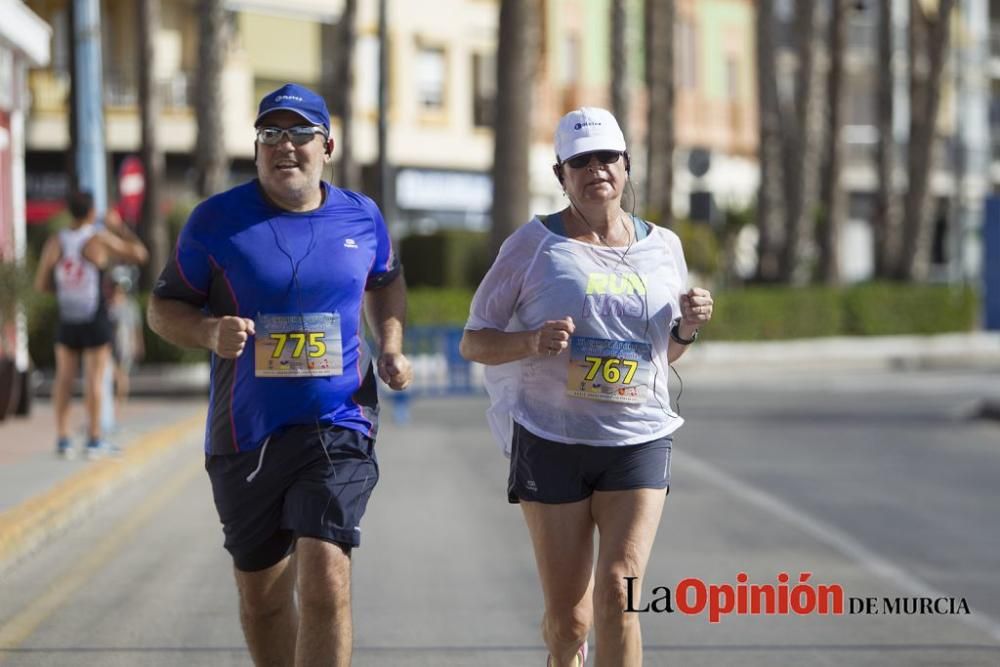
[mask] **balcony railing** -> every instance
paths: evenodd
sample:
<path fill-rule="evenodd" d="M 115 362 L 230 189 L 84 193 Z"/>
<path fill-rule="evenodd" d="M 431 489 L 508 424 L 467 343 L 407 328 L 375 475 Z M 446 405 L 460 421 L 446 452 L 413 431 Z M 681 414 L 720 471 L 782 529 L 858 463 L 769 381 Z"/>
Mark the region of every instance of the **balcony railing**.
<path fill-rule="evenodd" d="M 30 86 L 33 102 L 33 108 L 37 111 L 64 111 L 69 103 L 70 76 L 68 71 L 59 69 L 32 70 L 30 77 Z M 192 73 L 184 71 L 173 72 L 170 77 L 155 81 L 161 109 L 165 110 L 190 108 L 192 99 L 191 91 L 194 81 Z M 104 97 L 106 107 L 131 108 L 138 106 L 138 87 L 134 74 L 110 69 L 104 73 Z"/>
<path fill-rule="evenodd" d="M 191 106 L 189 101 L 192 97 L 190 91 L 193 84 L 193 78 L 187 71 L 176 71 L 169 78 L 157 80 L 155 83 L 161 109 L 185 109 Z M 105 96 L 105 101 L 108 106 L 123 107 L 133 107 L 138 105 L 138 85 L 134 73 L 111 70 L 105 72 L 104 78 Z"/>

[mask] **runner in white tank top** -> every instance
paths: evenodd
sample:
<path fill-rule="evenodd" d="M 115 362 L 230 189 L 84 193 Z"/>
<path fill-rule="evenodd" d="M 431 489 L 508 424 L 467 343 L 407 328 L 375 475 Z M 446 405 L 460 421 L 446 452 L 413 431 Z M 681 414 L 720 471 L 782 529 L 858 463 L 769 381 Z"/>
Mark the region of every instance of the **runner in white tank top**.
<path fill-rule="evenodd" d="M 102 440 L 101 427 L 102 404 L 104 400 L 103 378 L 110 355 L 111 327 L 102 291 L 101 278 L 103 269 L 110 260 L 141 264 L 148 260 L 148 254 L 144 245 L 114 212 L 108 214 L 104 230 L 94 225 L 96 215 L 93 198 L 89 193 L 76 193 L 67 200 L 74 220 L 73 225 L 48 239 L 43 249 L 35 279 L 35 287 L 39 291 L 55 291 L 59 309 L 59 319 L 55 339 L 56 376 L 53 388 L 53 404 L 57 425 L 57 454 L 69 458 L 73 452 L 69 439 L 69 404 L 71 389 L 82 359 L 84 363 L 84 390 L 88 421 L 87 456 L 96 456 L 109 449 Z"/>
<path fill-rule="evenodd" d="M 84 247 L 94 236 L 97 230 L 93 225 L 85 225 L 75 229 L 64 229 L 59 232 L 59 241 L 61 256 L 54 270 L 54 278 L 60 318 L 61 322 L 74 323 L 84 323 L 94 319 L 101 304 L 101 270 L 82 254 Z"/>

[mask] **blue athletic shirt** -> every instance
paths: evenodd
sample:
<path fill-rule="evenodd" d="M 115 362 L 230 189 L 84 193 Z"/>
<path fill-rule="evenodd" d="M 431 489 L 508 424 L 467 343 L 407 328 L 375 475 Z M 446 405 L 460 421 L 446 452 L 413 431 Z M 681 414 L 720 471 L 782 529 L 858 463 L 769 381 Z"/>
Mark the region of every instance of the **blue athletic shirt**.
<path fill-rule="evenodd" d="M 344 373 L 326 377 L 255 377 L 254 339 L 252 335 L 238 359 L 224 359 L 211 354 L 211 384 L 205 448 L 209 454 L 228 454 L 256 449 L 275 430 L 293 424 L 328 423 L 359 431 L 372 438 L 376 437 L 378 408 L 375 379 L 369 350 L 361 332 L 364 290 L 387 286 L 402 270 L 393 252 L 386 224 L 375 203 L 369 197 L 324 183 L 324 201 L 318 209 L 300 214 L 279 209 L 267 200 L 256 180 L 211 197 L 195 208 L 180 235 L 173 257 L 167 264 L 153 292 L 160 298 L 180 300 L 201 308 L 213 316 L 236 315 L 257 321 L 261 314 L 339 313 Z"/>

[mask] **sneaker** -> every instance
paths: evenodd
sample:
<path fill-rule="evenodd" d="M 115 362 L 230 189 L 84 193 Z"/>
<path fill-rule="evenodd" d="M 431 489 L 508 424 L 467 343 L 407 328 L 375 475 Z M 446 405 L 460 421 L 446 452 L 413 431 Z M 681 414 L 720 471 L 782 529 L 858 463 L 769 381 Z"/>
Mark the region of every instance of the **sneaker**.
<path fill-rule="evenodd" d="M 575 667 L 583 667 L 586 663 L 587 658 L 588 654 L 588 646 L 585 641 L 578 650 L 577 655 L 577 661 Z M 551 666 L 552 660 L 550 655 L 547 660 L 547 667 Z"/>
<path fill-rule="evenodd" d="M 104 440 L 92 438 L 88 440 L 85 450 L 87 460 L 93 460 L 119 454 L 120 452 L 119 448 L 111 444 Z"/>
<path fill-rule="evenodd" d="M 69 460 L 73 458 L 75 453 L 70 441 L 69 438 L 59 438 L 57 441 L 57 456 L 64 459 Z"/>

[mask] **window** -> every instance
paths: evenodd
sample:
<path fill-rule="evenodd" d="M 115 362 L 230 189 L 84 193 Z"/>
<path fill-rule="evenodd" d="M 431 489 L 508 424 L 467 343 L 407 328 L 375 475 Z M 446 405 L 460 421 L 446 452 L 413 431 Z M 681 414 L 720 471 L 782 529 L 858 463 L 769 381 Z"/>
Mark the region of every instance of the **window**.
<path fill-rule="evenodd" d="M 677 56 L 675 64 L 675 76 L 680 88 L 691 89 L 697 88 L 697 57 L 695 33 L 695 27 L 690 19 L 680 18 L 676 22 L 675 35 L 675 52 Z"/>
<path fill-rule="evenodd" d="M 473 95 L 473 123 L 475 127 L 489 127 L 493 125 L 495 111 L 496 89 L 496 71 L 497 65 L 495 55 L 481 54 L 477 53 L 472 55 Z"/>
<path fill-rule="evenodd" d="M 579 82 L 580 74 L 579 62 L 580 58 L 580 46 L 581 42 L 579 36 L 575 34 L 567 34 L 562 42 L 561 66 L 560 71 L 560 82 L 565 86 L 571 86 L 575 85 Z"/>
<path fill-rule="evenodd" d="M 740 85 L 740 65 L 737 57 L 733 55 L 729 55 L 726 59 L 725 67 L 726 79 L 726 90 L 727 98 L 731 103 L 739 100 L 741 96 Z"/>
<path fill-rule="evenodd" d="M 422 110 L 443 110 L 445 102 L 446 64 L 444 48 L 418 47 L 416 70 L 418 104 Z"/>

